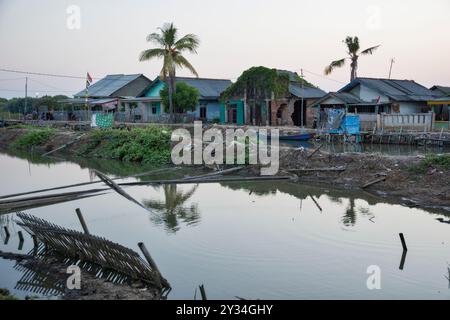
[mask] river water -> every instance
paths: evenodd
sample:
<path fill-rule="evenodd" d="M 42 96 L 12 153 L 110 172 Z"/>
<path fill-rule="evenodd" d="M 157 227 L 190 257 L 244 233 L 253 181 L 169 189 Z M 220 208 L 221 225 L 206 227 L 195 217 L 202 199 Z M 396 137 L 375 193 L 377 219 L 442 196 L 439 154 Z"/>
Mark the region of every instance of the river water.
<path fill-rule="evenodd" d="M 91 233 L 103 237 L 139 252 L 137 242 L 144 242 L 164 275 L 174 288 L 168 299 L 193 299 L 196 287 L 204 283 L 209 299 L 233 299 L 237 296 L 248 299 L 449 299 L 450 225 L 439 222 L 437 218 L 449 219 L 444 212 L 413 209 L 368 194 L 287 183 L 261 182 L 148 187 L 128 187 L 126 191 L 151 209 L 151 213 L 113 192 L 87 199 L 28 210 L 25 212 L 69 229 L 82 230 L 74 210 L 80 207 Z M 118 162 L 92 160 L 52 161 L 0 154 L 0 195 L 94 180 L 91 168 L 99 169 L 113 176 L 124 176 L 150 169 Z M 26 254 L 32 249 L 32 240 L 26 232 L 23 250 L 18 250 L 19 241 L 17 232 L 22 229 L 15 223 L 15 214 L 0 215 L 1 236 L 0 251 Z M 24 297 L 33 293 L 18 289 L 24 273 L 11 262 L 0 258 L 0 288 L 8 288 L 15 295 Z M 380 289 L 369 290 L 367 284 L 371 265 L 379 271 Z M 399 268 L 402 256 L 402 248 L 399 238 L 399 232 L 404 232 L 409 249 L 403 269 Z M 185 172 L 169 172 L 151 178 L 172 178 L 182 176 Z M 5 246 L 4 226 L 8 226 L 11 236 Z"/>

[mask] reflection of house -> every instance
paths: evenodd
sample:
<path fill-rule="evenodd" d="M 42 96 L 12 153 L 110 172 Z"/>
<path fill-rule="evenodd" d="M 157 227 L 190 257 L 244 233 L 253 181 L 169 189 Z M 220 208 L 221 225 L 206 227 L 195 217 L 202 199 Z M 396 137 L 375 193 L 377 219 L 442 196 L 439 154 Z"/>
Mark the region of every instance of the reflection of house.
<path fill-rule="evenodd" d="M 323 97 L 326 93 L 320 89 L 315 87 L 308 83 L 302 85 L 301 80 L 297 73 L 281 70 L 277 70 L 278 75 L 287 75 L 289 79 L 288 92 L 282 97 L 275 98 L 274 92 L 269 98 L 263 99 L 253 99 L 250 94 L 245 94 L 241 96 L 235 96 L 227 101 L 221 113 L 221 122 L 241 125 L 245 124 L 249 125 L 268 126 L 270 125 L 275 126 L 312 126 L 314 116 L 309 110 L 309 106 L 319 98 Z"/>
<path fill-rule="evenodd" d="M 313 104 L 316 109 L 316 115 L 320 117 L 320 110 L 331 108 L 345 108 L 346 112 L 359 114 L 362 124 L 366 123 L 372 125 L 376 123 L 378 114 L 384 113 L 405 115 L 425 113 L 429 113 L 428 101 L 435 99 L 437 96 L 435 92 L 411 80 L 399 80 L 364 78 L 357 78 L 336 93 L 330 93 Z"/>
<path fill-rule="evenodd" d="M 222 92 L 231 85 L 231 81 L 222 79 L 189 78 L 187 77 L 176 77 L 176 83 L 184 83 L 198 90 L 200 94 L 199 102 L 194 112 L 187 112 L 196 119 L 206 121 L 220 121 L 220 112 L 222 104 L 219 100 Z M 160 96 L 160 91 L 167 85 L 158 76 L 152 83 L 143 93 L 136 98 L 133 99 L 123 100 L 124 103 L 130 104 L 134 103 L 137 104 L 142 103 L 147 105 L 146 113 L 151 115 L 145 120 L 150 121 L 151 116 L 157 116 L 166 113 L 162 104 L 162 100 Z"/>

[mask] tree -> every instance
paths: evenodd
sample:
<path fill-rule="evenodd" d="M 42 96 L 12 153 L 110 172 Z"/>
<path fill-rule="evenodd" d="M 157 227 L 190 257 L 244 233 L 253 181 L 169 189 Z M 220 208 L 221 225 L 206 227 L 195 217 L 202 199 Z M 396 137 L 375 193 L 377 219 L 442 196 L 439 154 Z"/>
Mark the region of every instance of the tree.
<path fill-rule="evenodd" d="M 188 207 L 184 204 L 194 195 L 199 185 L 195 186 L 187 192 L 179 191 L 177 185 L 164 185 L 163 188 L 165 196 L 165 201 L 163 202 L 156 200 L 146 200 L 142 203 L 148 208 L 156 211 L 149 219 L 158 225 L 164 224 L 166 226 L 166 230 L 170 232 L 175 233 L 180 230 L 179 224 L 179 220 L 189 225 L 197 223 L 200 219 L 200 214 L 196 205 L 194 204 Z"/>
<path fill-rule="evenodd" d="M 198 73 L 187 59 L 181 54 L 185 51 L 196 54 L 199 46 L 200 42 L 197 36 L 193 34 L 188 34 L 179 39 L 178 38 L 178 30 L 173 23 L 166 23 L 161 29 L 159 27 L 160 33 L 153 33 L 147 36 L 147 41 L 155 44 L 159 46 L 158 48 L 154 48 L 148 49 L 142 52 L 139 59 L 141 61 L 147 61 L 156 58 L 163 58 L 163 65 L 160 76 L 166 82 L 169 91 L 168 95 L 169 101 L 169 112 L 172 116 L 174 112 L 173 96 L 176 91 L 176 82 L 175 84 L 176 71 L 177 67 L 186 68 L 198 78 Z"/>
<path fill-rule="evenodd" d="M 334 69 L 341 67 L 345 65 L 346 59 L 351 61 L 350 67 L 351 65 L 351 82 L 357 77 L 358 62 L 360 55 L 372 55 L 374 51 L 380 47 L 380 45 L 374 46 L 359 52 L 360 48 L 359 39 L 358 37 L 347 37 L 343 42 L 346 44 L 348 52 L 347 52 L 349 56 L 340 60 L 333 61 L 330 65 L 325 68 L 325 74 L 327 75 L 331 74 Z"/>
<path fill-rule="evenodd" d="M 8 100 L 4 98 L 0 98 L 0 111 L 6 111 L 6 105 L 8 101 Z"/>
<path fill-rule="evenodd" d="M 177 89 L 173 97 L 173 103 L 175 112 L 179 112 L 182 113 L 188 111 L 194 111 L 198 103 L 200 96 L 200 92 L 195 88 L 190 86 L 182 82 L 177 84 Z M 167 85 L 160 91 L 160 95 L 162 99 L 164 106 L 169 106 L 169 91 Z"/>

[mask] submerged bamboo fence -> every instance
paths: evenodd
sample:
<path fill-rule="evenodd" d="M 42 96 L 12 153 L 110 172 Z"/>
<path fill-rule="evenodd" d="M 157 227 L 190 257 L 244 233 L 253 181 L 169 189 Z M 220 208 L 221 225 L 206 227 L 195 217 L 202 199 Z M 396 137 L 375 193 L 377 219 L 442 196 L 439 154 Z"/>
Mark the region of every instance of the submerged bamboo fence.
<path fill-rule="evenodd" d="M 22 220 L 17 223 L 31 234 L 36 236 L 39 241 L 45 244 L 46 248 L 50 248 L 62 255 L 69 258 L 98 265 L 103 269 L 113 270 L 128 276 L 136 280 L 140 280 L 146 283 L 157 287 L 161 289 L 170 289 L 170 284 L 164 279 L 156 268 L 152 268 L 149 263 L 145 262 L 135 251 L 103 238 L 63 228 L 59 226 L 33 216 L 18 212 L 17 216 Z"/>

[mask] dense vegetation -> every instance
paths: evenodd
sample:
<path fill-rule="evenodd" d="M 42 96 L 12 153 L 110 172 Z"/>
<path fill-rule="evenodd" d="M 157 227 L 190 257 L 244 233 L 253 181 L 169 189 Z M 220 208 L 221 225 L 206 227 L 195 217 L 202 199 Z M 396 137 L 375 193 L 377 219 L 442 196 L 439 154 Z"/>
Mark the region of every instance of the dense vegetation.
<path fill-rule="evenodd" d="M 162 165 L 170 163 L 171 147 L 171 133 L 169 129 L 154 126 L 150 126 L 145 128 L 136 128 L 129 131 L 125 130 L 110 129 L 104 130 L 94 130 L 89 133 L 89 143 L 85 144 L 77 153 L 82 156 L 87 156 L 133 162 L 137 162 L 155 165 Z"/>
<path fill-rule="evenodd" d="M 42 106 L 46 106 L 50 110 L 58 110 L 64 108 L 64 104 L 61 104 L 61 100 L 69 98 L 67 96 L 61 95 L 55 96 L 45 96 L 38 98 L 28 97 L 27 99 L 23 98 L 13 98 L 9 100 L 0 97 L 0 111 L 6 112 L 17 113 L 30 113 L 38 108 Z M 25 100 L 27 105 L 25 111 Z"/>
<path fill-rule="evenodd" d="M 38 129 L 33 129 L 20 136 L 12 145 L 13 148 L 22 149 L 30 149 L 36 146 L 40 146 L 46 143 L 54 133 L 55 129 L 47 128 L 42 129 L 40 128 Z"/>
<path fill-rule="evenodd" d="M 195 111 L 195 109 L 198 104 L 200 96 L 200 92 L 195 88 L 190 86 L 185 83 L 181 82 L 176 85 L 176 91 L 173 95 L 173 99 L 174 109 L 176 113 L 183 113 L 187 111 Z M 165 112 L 169 112 L 169 91 L 167 85 L 160 92 L 163 104 L 166 108 Z"/>

